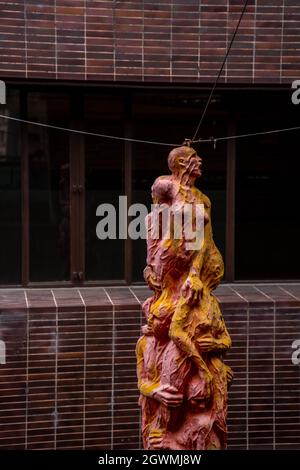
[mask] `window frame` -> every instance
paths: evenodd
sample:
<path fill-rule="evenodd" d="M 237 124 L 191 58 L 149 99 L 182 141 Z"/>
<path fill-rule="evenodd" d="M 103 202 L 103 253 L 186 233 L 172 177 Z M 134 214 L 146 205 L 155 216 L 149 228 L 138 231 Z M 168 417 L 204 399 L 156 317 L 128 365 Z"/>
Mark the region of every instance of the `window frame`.
<path fill-rule="evenodd" d="M 21 127 L 21 167 L 22 251 L 21 262 L 22 284 L 13 285 L 3 284 L 0 287 L 40 287 L 108 286 L 143 285 L 145 282 L 132 282 L 132 272 L 133 246 L 132 242 L 128 237 L 124 242 L 124 279 L 116 280 L 85 280 L 85 159 L 84 136 L 69 132 L 70 166 L 70 279 L 65 281 L 45 282 L 31 282 L 29 276 L 30 251 L 29 218 L 29 164 L 27 124 L 23 123 Z M 27 96 L 29 92 L 59 90 L 68 94 L 70 101 L 72 118 L 69 124 L 69 128 L 84 129 L 83 114 L 83 101 L 84 93 L 100 87 L 110 91 L 117 88 L 124 105 L 124 136 L 131 138 L 134 134 L 132 111 L 133 94 L 137 90 L 128 86 L 95 85 L 83 86 L 76 84 L 59 83 L 39 84 L 30 83 L 18 84 L 12 82 L 9 86 L 20 88 L 21 104 L 21 118 L 27 120 Z M 226 162 L 226 212 L 225 235 L 226 268 L 223 283 L 246 283 L 235 279 L 235 193 L 236 171 L 236 143 L 233 139 L 227 141 Z M 132 201 L 132 189 L 133 146 L 131 142 L 124 141 L 124 192 L 130 205 Z M 171 87 L 167 85 L 163 87 L 139 86 L 146 94 L 148 90 L 161 92 L 162 88 L 174 91 L 183 90 L 207 93 L 208 87 Z M 235 135 L 236 130 L 237 118 L 228 101 L 227 108 L 228 135 Z M 73 191 L 74 184 L 82 187 L 81 192 Z M 225 90 L 233 90 L 229 86 Z M 295 278 L 292 282 L 298 282 Z"/>

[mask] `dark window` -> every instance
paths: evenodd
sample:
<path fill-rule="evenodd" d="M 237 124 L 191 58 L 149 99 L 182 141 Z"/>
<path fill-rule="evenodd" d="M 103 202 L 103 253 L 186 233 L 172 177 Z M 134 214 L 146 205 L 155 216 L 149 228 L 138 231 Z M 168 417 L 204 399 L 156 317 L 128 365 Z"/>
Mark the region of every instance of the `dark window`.
<path fill-rule="evenodd" d="M 124 280 L 124 240 L 118 239 L 119 223 L 118 225 L 119 215 L 118 208 L 120 196 L 124 195 L 124 146 L 123 142 L 85 135 L 85 182 L 86 196 L 85 211 L 86 215 L 85 230 L 86 241 L 85 245 L 86 259 L 86 280 Z M 123 137 L 124 133 L 123 101 L 112 96 L 94 95 L 85 95 L 84 108 L 84 130 L 91 132 Z M 97 207 L 102 204 L 111 204 L 116 210 L 116 239 L 99 239 L 96 234 L 96 225 L 104 218 L 96 215 Z"/>
<path fill-rule="evenodd" d="M 69 175 L 70 171 L 69 158 L 69 133 L 32 125 L 28 125 L 29 190 L 30 201 L 29 206 L 30 247 L 30 281 L 55 281 L 68 280 L 70 276 L 70 236 L 69 229 L 70 215 L 69 192 Z M 69 102 L 68 97 L 62 94 L 33 92 L 28 94 L 28 120 L 60 126 L 69 127 Z"/>
<path fill-rule="evenodd" d="M 64 282 L 75 285 L 108 282 L 143 282 L 143 271 L 146 261 L 146 240 L 119 240 L 119 196 L 127 196 L 128 204 L 144 203 L 150 211 L 152 184 L 158 176 L 169 173 L 167 157 L 171 147 L 146 143 L 133 143 L 10 121 L 0 117 L 0 281 L 1 285 Z M 211 199 L 214 239 L 225 260 L 225 280 L 282 279 L 299 279 L 300 254 L 297 246 L 300 235 L 298 180 L 297 131 L 237 139 L 234 145 L 227 145 L 226 141 L 200 143 L 195 147 L 203 159 L 203 174 L 196 184 Z M 8 86 L 8 105 L 1 107 L 1 113 L 47 124 L 99 134 L 178 144 L 193 135 L 208 96 L 208 92 L 182 89 L 146 90 L 70 87 L 17 87 Z M 300 108 L 291 104 L 290 94 L 285 91 L 232 91 L 228 90 L 217 91 L 198 135 L 201 139 L 297 126 Z M 101 204 L 109 204 L 115 208 L 116 239 L 99 239 L 96 232 L 97 225 L 106 216 L 95 213 Z"/>
<path fill-rule="evenodd" d="M 21 178 L 21 147 L 20 143 L 21 141 L 20 126 L 18 122 L 7 120 L 0 117 L 0 233 L 0 283 L 7 284 L 17 284 L 21 282 Z M 7 104 L 5 108 L 1 106 L 1 113 L 10 116 L 18 117 L 20 114 L 20 97 L 18 91 L 12 90 L 7 92 Z"/>
<path fill-rule="evenodd" d="M 285 279 L 299 278 L 300 253 L 298 247 L 300 235 L 298 164 L 299 157 L 298 144 L 299 134 L 295 132 L 258 136 L 252 139 L 240 140 L 237 147 L 236 206 L 236 279 Z M 270 129 L 293 126 L 296 122 L 273 118 L 269 115 L 261 116 L 261 120 L 253 118 L 242 121 L 239 126 L 238 133 Z"/>

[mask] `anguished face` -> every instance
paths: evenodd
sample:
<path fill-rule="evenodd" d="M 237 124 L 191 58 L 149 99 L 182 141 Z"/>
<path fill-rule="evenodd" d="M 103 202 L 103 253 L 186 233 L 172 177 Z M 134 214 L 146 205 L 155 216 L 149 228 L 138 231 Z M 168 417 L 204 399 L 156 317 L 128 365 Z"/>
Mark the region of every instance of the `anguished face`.
<path fill-rule="evenodd" d="M 202 174 L 202 159 L 198 156 L 196 151 L 192 148 L 184 146 L 172 150 L 169 155 L 168 161 L 169 167 L 172 172 L 175 176 L 186 174 L 193 178 L 199 178 Z"/>
<path fill-rule="evenodd" d="M 188 171 L 189 171 L 191 176 L 196 178 L 201 176 L 202 174 L 202 158 L 198 156 L 196 151 L 194 151 L 186 161 L 186 167 Z"/>

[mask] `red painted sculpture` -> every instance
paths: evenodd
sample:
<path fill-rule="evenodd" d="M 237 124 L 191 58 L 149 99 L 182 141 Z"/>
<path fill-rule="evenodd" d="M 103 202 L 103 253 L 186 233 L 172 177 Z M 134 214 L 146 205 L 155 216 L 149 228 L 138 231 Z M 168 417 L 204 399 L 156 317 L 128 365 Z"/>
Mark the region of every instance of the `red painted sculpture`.
<path fill-rule="evenodd" d="M 224 272 L 223 260 L 213 240 L 210 213 L 211 206 L 208 198 L 194 186 L 195 181 L 201 174 L 202 161 L 194 149 L 184 146 L 171 150 L 168 160 L 171 175 L 158 177 L 152 188 L 152 196 L 155 206 L 146 221 L 148 230 L 147 247 L 147 264 L 143 275 L 154 294 L 142 305 L 148 323 L 142 328 L 143 334 L 136 347 L 138 383 L 142 413 L 142 432 L 144 449 L 198 450 L 226 448 L 227 434 L 226 422 L 228 386 L 233 378 L 232 370 L 223 361 L 224 354 L 231 344 L 218 301 L 211 292 L 219 284 Z M 196 227 L 197 210 L 202 207 L 202 225 L 203 235 L 201 243 L 191 249 L 190 233 L 184 224 L 180 232 L 179 222 L 184 220 L 185 210 L 192 207 L 192 227 Z M 162 229 L 163 212 L 167 208 L 169 216 L 166 234 Z"/>

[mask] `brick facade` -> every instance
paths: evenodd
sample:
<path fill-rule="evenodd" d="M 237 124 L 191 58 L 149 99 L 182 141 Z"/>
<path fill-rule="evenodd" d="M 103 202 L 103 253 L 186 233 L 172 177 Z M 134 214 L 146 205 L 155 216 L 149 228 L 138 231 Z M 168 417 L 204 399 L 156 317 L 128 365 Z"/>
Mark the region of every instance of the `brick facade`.
<path fill-rule="evenodd" d="M 213 81 L 219 69 L 240 14 L 244 2 L 240 0 L 162 0 L 158 1 L 144 0 L 135 1 L 101 0 L 15 0 L 11 2 L 0 0 L 0 78 L 57 79 L 64 80 L 156 82 L 209 83 Z M 299 35 L 300 19 L 300 5 L 298 0 L 250 0 L 221 80 L 227 83 L 268 84 L 288 83 L 300 77 L 300 39 Z"/>
<path fill-rule="evenodd" d="M 0 449 L 137 449 L 140 445 L 140 422 L 134 350 L 142 321 L 141 304 L 150 292 L 144 287 L 120 288 L 81 287 L 45 289 L 0 289 L 0 345 L 6 344 L 6 363 L 0 363 Z M 115 83 L 210 84 L 216 77 L 243 5 L 243 0 L 162 0 L 158 1 L 46 0 L 0 0 L 0 79 L 22 79 L 29 83 L 35 79 Z M 217 292 L 233 342 L 228 360 L 236 375 L 230 392 L 229 415 L 229 449 L 300 449 L 299 395 L 300 383 L 299 366 L 292 363 L 292 342 L 300 339 L 300 284 L 278 285 L 221 285 Z M 254 85 L 289 84 L 295 79 L 300 79 L 300 0 L 251 0 L 220 80 L 224 83 Z"/>
<path fill-rule="evenodd" d="M 150 293 L 145 287 L 121 288 L 99 288 L 72 289 L 32 289 L 0 290 L 0 334 L 6 345 L 6 364 L 0 364 L 0 449 L 137 449 L 140 445 L 140 421 L 134 349 L 143 319 L 140 305 Z M 300 339 L 300 284 L 286 285 L 222 285 L 215 292 L 221 302 L 225 320 L 233 341 L 227 360 L 234 370 L 235 378 L 229 393 L 229 449 L 300 449 L 299 394 L 300 380 L 299 365 L 292 363 L 293 342 Z"/>

